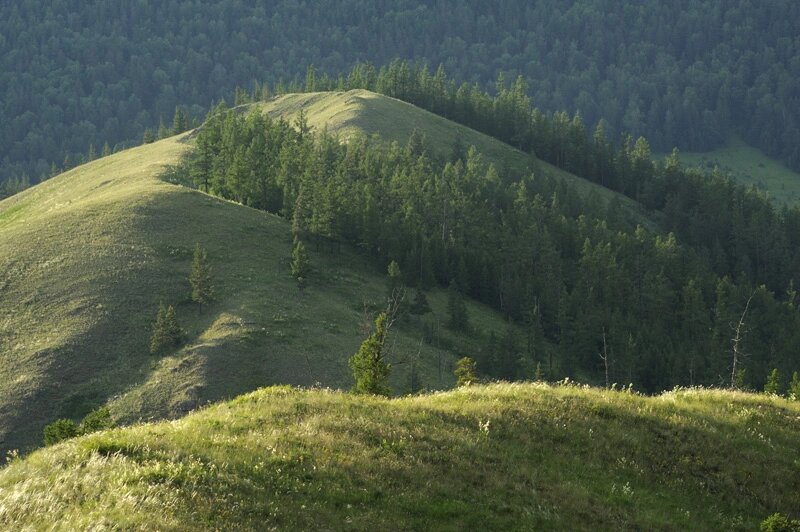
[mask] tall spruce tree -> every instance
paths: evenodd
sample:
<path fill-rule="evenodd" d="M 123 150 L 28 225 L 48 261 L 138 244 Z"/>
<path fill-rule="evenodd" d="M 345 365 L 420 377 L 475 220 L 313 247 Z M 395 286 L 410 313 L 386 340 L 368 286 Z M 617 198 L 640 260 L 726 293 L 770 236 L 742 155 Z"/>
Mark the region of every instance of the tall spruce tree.
<path fill-rule="evenodd" d="M 190 276 L 190 282 L 192 289 L 192 301 L 198 303 L 202 312 L 202 307 L 210 302 L 213 296 L 212 277 L 211 267 L 208 261 L 207 251 L 197 243 L 194 252 Z"/>
<path fill-rule="evenodd" d="M 301 285 L 307 277 L 310 270 L 310 259 L 303 243 L 300 239 L 295 238 L 293 246 L 291 266 L 291 274 Z"/>

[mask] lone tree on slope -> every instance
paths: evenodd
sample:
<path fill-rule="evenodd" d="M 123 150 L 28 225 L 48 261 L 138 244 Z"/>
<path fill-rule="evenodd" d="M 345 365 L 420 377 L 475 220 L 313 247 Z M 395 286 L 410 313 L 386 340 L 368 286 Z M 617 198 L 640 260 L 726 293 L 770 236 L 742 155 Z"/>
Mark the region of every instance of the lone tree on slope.
<path fill-rule="evenodd" d="M 380 313 L 376 319 L 374 330 L 362 343 L 357 353 L 350 358 L 349 363 L 355 382 L 353 392 L 357 394 L 367 394 L 389 396 L 391 391 L 388 385 L 388 377 L 390 370 L 390 365 L 384 360 L 383 349 L 390 325 L 386 313 Z"/>
<path fill-rule="evenodd" d="M 202 313 L 202 306 L 209 303 L 213 297 L 212 276 L 212 272 L 208 260 L 207 251 L 198 243 L 195 248 L 190 275 L 190 281 L 192 288 L 192 301 L 198 303 Z"/>

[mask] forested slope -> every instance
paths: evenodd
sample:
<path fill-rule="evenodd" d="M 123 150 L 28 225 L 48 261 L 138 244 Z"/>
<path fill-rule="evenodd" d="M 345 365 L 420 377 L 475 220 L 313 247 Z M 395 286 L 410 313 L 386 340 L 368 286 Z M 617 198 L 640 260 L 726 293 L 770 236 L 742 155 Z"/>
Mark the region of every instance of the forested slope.
<path fill-rule="evenodd" d="M 682 1 L 666 4 L 653 0 L 623 4 L 609 0 L 480 2 L 476 0 L 377 2 L 360 0 L 309 2 L 279 1 L 267 7 L 233 0 L 146 2 L 123 4 L 61 0 L 53 2 L 4 2 L 0 10 L 0 179 L 27 174 L 34 178 L 50 173 L 51 163 L 61 167 L 67 154 L 72 164 L 93 145 L 98 154 L 104 145 L 138 140 L 146 127 L 157 128 L 160 116 L 168 124 L 177 104 L 185 105 L 199 118 L 214 100 L 229 96 L 238 85 L 252 90 L 254 80 L 269 82 L 303 80 L 308 64 L 334 77 L 361 60 L 383 65 L 396 57 L 427 62 L 434 69 L 441 63 L 453 78 L 489 89 L 500 72 L 526 77 L 535 103 L 546 111 L 579 111 L 590 128 L 603 117 L 613 138 L 621 131 L 647 136 L 656 149 L 704 150 L 723 144 L 733 132 L 796 169 L 800 163 L 800 132 L 798 94 L 800 43 L 795 27 L 800 17 L 797 1 L 778 0 L 765 4 L 744 0 Z"/>
<path fill-rule="evenodd" d="M 290 95 L 251 108 L 216 106 L 195 138 L 197 149 L 183 165 L 198 188 L 292 219 L 294 234 L 311 242 L 357 246 L 380 262 L 398 261 L 410 286 L 447 286 L 487 303 L 524 328 L 524 338 L 490 337 L 485 345 L 473 345 L 482 373 L 504 379 L 525 378 L 538 363 L 549 378 L 577 377 L 595 382 L 627 382 L 650 392 L 685 384 L 761 386 L 772 367 L 789 376 L 800 366 L 796 350 L 800 325 L 795 283 L 800 265 L 799 209 L 777 209 L 767 199 L 718 175 L 709 177 L 681 167 L 677 153 L 654 163 L 644 140 L 615 149 L 601 136 L 590 140 L 580 136 L 543 138 L 563 155 L 566 166 L 579 160 L 595 179 L 602 176 L 652 208 L 653 228 L 625 215 L 624 203 L 612 196 L 577 192 L 579 178 L 562 179 L 533 166 L 528 173 L 506 170 L 474 148 L 451 151 L 450 157 L 436 157 L 436 139 L 427 143 L 423 128 L 412 133 L 405 145 L 352 133 L 344 145 L 336 135 L 311 128 L 309 119 L 328 119 L 335 134 L 347 107 L 342 101 L 365 98 L 382 104 L 358 116 L 365 123 L 384 123 L 402 128 L 404 118 L 391 112 L 407 108 L 381 96 L 360 92 Z M 513 131 L 517 113 L 502 113 L 514 93 L 502 92 L 486 122 L 503 131 Z M 376 85 L 403 69 L 394 65 L 377 77 Z M 407 84 L 423 101 L 429 93 L 420 84 Z M 286 122 L 275 106 L 283 105 L 294 122 Z M 308 114 L 300 111 L 298 102 L 308 103 Z M 744 321 L 738 336 L 734 324 Z"/>

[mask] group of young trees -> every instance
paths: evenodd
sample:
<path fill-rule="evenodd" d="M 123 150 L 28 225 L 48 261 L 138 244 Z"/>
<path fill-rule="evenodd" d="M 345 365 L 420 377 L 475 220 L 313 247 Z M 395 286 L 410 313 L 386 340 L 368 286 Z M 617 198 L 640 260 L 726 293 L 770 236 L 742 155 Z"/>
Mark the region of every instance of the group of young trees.
<path fill-rule="evenodd" d="M 334 250 L 342 243 L 356 245 L 380 264 L 397 263 L 408 286 L 424 290 L 436 285 L 451 286 L 452 327 L 463 327 L 457 299 L 466 295 L 494 306 L 527 331 L 521 337 L 512 330 L 499 337 L 490 334 L 482 354 L 475 356 L 483 373 L 505 378 L 519 377 L 538 362 L 551 378 L 568 375 L 600 380 L 607 364 L 612 381 L 632 383 L 649 392 L 680 384 L 722 384 L 730 372 L 732 328 L 751 299 L 742 345 L 743 363 L 751 375 L 766 374 L 771 367 L 792 372 L 800 335 L 800 315 L 793 283 L 800 268 L 800 219 L 797 209 L 777 211 L 766 199 L 719 176 L 709 178 L 682 168 L 676 156 L 654 163 L 640 141 L 633 150 L 608 145 L 606 176 L 632 174 L 635 193 L 663 221 L 664 229 L 635 226 L 623 215 L 620 201 L 581 195 L 561 181 L 542 175 L 503 175 L 472 148 L 457 160 L 442 161 L 429 156 L 424 138 L 416 133 L 405 146 L 360 137 L 343 144 L 328 134 L 311 132 L 302 118 L 294 125 L 253 112 L 245 114 L 220 105 L 211 112 L 197 137 L 197 149 L 190 164 L 196 184 L 206 191 L 285 216 L 305 241 Z"/>
<path fill-rule="evenodd" d="M 156 354 L 161 353 L 178 346 L 184 340 L 184 332 L 178 323 L 175 310 L 172 305 L 166 305 L 162 302 L 159 306 L 150 340 L 150 354 Z M 209 304 L 213 297 L 212 271 L 208 258 L 207 250 L 197 242 L 193 255 L 189 280 L 191 287 L 191 301 L 198 305 L 198 309 L 202 314 L 203 306 Z"/>

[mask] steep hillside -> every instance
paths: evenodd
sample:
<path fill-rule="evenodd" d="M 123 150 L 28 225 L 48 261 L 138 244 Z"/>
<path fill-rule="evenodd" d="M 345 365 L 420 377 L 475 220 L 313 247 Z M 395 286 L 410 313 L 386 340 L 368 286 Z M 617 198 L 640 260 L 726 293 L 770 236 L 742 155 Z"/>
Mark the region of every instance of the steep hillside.
<path fill-rule="evenodd" d="M 629 198 L 535 158 L 489 136 L 397 99 L 362 89 L 356 89 L 344 92 L 324 92 L 291 94 L 280 96 L 259 105 L 271 117 L 294 121 L 302 109 L 310 126 L 319 132 L 325 129 L 332 134 L 337 134 L 344 140 L 356 134 L 379 135 L 384 139 L 404 144 L 415 129 L 425 134 L 436 156 L 445 159 L 450 157 L 455 146 L 460 144 L 463 150 L 472 145 L 500 170 L 506 170 L 518 176 L 532 172 L 561 179 L 584 196 L 591 196 L 618 203 L 631 219 L 649 227 L 653 227 L 652 220 L 636 202 Z"/>
<path fill-rule="evenodd" d="M 355 352 L 364 335 L 365 314 L 381 307 L 386 291 L 384 265 L 373 265 L 347 250 L 335 255 L 311 252 L 313 273 L 303 294 L 289 274 L 291 239 L 289 224 L 281 219 L 158 179 L 165 166 L 177 162 L 189 147 L 177 137 L 98 159 L 0 203 L 0 432 L 0 451 L 40 445 L 42 426 L 62 416 L 77 419 L 101 404 L 110 403 L 114 416 L 123 421 L 178 415 L 202 403 L 232 396 L 272 383 L 351 385 L 346 359 Z M 457 336 L 440 327 L 441 341 L 452 353 L 435 349 L 422 342 L 422 324 L 396 325 L 392 339 L 393 378 L 396 391 L 407 390 L 411 355 L 418 355 L 423 386 L 436 388 L 450 385 L 452 360 L 476 339 Z M 168 357 L 154 357 L 147 352 L 151 328 L 159 302 L 176 305 L 178 320 L 187 333 L 187 345 Z M 215 302 L 201 313 L 190 301 L 188 277 L 193 248 L 197 242 L 207 248 L 215 277 Z M 478 331 L 505 329 L 501 319 L 481 306 L 470 305 L 471 320 Z M 436 314 L 425 317 L 433 328 L 446 317 L 444 292 L 435 291 L 428 295 Z"/>
<path fill-rule="evenodd" d="M 753 530 L 772 512 L 790 514 L 800 509 L 799 403 L 773 397 L 718 391 L 688 390 L 651 397 L 592 389 L 534 384 L 495 384 L 437 394 L 388 400 L 353 396 L 334 391 L 266 388 L 176 420 L 98 433 L 39 451 L 0 470 L 0 528 L 9 529 L 33 528 L 159 530 L 299 530 L 465 530 Z"/>

